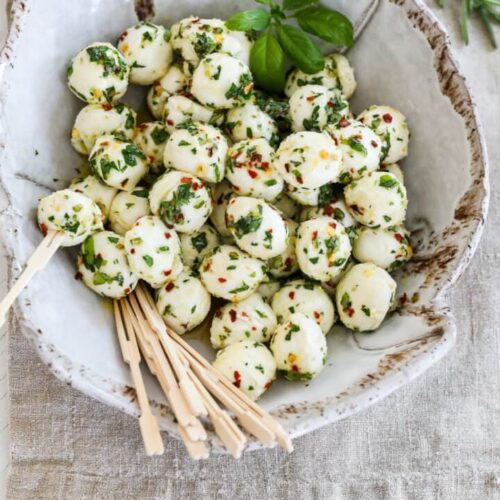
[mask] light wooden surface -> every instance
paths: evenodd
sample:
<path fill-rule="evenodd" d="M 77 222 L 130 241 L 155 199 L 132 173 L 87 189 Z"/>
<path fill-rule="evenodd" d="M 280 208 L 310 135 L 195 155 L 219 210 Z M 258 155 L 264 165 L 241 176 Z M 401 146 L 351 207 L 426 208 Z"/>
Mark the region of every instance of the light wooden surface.
<path fill-rule="evenodd" d="M 300 480 L 299 466 L 303 457 L 314 456 L 326 468 L 315 468 L 319 495 L 327 487 L 332 493 L 353 475 L 352 482 L 365 489 L 365 498 L 371 498 L 392 480 L 394 498 L 409 498 L 397 496 L 412 482 L 422 493 L 421 498 L 449 498 L 458 492 L 469 491 L 479 480 L 489 493 L 481 498 L 497 498 L 500 493 L 500 466 L 493 458 L 498 448 L 499 408 L 498 397 L 498 355 L 500 340 L 498 305 L 500 301 L 500 272 L 498 264 L 500 257 L 499 218 L 497 214 L 500 209 L 500 173 L 496 170 L 500 151 L 500 50 L 492 52 L 477 23 L 473 23 L 471 46 L 464 47 L 458 35 L 457 11 L 459 1 L 448 0 L 450 7 L 443 11 L 432 7 L 449 29 L 461 67 L 467 76 L 478 105 L 487 140 L 492 169 L 492 202 L 489 222 L 476 258 L 464 276 L 452 291 L 452 308 L 460 326 L 459 339 L 456 348 L 441 365 L 402 391 L 349 422 L 342 422 L 334 429 L 323 430 L 297 441 L 297 451 L 286 464 L 271 453 L 259 455 L 259 459 L 269 470 L 280 474 L 272 480 L 285 491 L 290 480 Z M 8 412 L 6 350 L 6 333 L 2 331 L 0 342 L 0 483 L 3 491 L 8 460 Z M 201 488 L 203 469 L 187 468 L 176 459 L 172 466 L 193 494 Z M 385 456 L 379 434 L 395 435 L 408 426 L 407 441 L 398 443 L 399 456 Z M 6 278 L 4 257 L 0 253 L 0 293 L 4 295 Z M 366 453 L 357 455 L 353 451 L 354 444 L 366 438 Z M 449 476 L 448 489 L 437 491 L 428 481 L 440 482 Z M 250 479 L 245 468 L 240 468 L 237 483 L 242 485 Z M 424 417 L 419 414 L 419 403 L 433 408 L 433 413 Z M 380 427 L 376 437 L 367 424 L 376 421 Z M 182 486 L 177 475 L 170 484 L 174 491 Z M 348 473 L 342 474 L 343 462 L 353 465 Z M 326 466 L 331 456 L 340 453 L 339 460 Z M 380 414 L 389 410 L 391 418 L 383 421 Z M 331 451 L 322 450 L 321 443 L 333 445 Z M 111 483 L 119 479 L 111 475 L 106 479 Z M 440 397 L 441 405 L 436 406 L 431 402 Z M 427 439 L 425 446 L 421 443 L 422 435 Z M 162 475 L 171 473 L 162 469 Z M 272 468 L 280 464 L 279 471 Z M 206 492 L 211 491 L 208 482 Z M 355 455 L 356 461 L 349 461 Z M 231 474 L 230 470 L 221 473 Z"/>

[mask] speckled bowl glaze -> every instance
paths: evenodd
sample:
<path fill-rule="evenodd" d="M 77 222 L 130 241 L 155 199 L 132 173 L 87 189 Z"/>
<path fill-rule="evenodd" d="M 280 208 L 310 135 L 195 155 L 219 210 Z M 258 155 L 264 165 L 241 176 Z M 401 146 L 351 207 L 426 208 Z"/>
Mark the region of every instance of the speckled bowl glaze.
<path fill-rule="evenodd" d="M 333 1 L 327 3 L 339 7 L 356 21 L 358 39 L 349 56 L 356 69 L 359 86 L 351 105 L 357 113 L 370 104 L 389 104 L 402 110 L 409 120 L 412 137 L 409 157 L 402 162 L 410 200 L 408 220 L 416 250 L 414 260 L 398 275 L 399 308 L 375 334 L 353 334 L 338 326 L 328 336 L 330 357 L 324 371 L 312 383 L 300 384 L 279 380 L 261 402 L 295 437 L 360 411 L 404 385 L 442 358 L 455 344 L 456 327 L 446 303 L 446 292 L 470 262 L 482 231 L 488 201 L 487 168 L 484 142 L 473 101 L 463 76 L 459 72 L 444 30 L 421 0 Z M 176 2 L 167 0 L 133 2 L 129 0 L 14 1 L 8 42 L 1 55 L 1 184 L 10 203 L 2 222 L 2 231 L 10 257 L 11 278 L 15 277 L 41 239 L 34 216 L 38 198 L 66 185 L 84 161 L 71 149 L 68 134 L 80 105 L 65 86 L 66 63 L 80 48 L 94 41 L 114 41 L 123 29 L 135 23 L 139 14 L 168 24 L 191 13 L 207 17 L 223 17 L 253 2 L 218 0 Z M 94 398 L 136 416 L 138 411 L 127 368 L 120 359 L 109 305 L 74 280 L 74 251 L 60 251 L 50 265 L 33 280 L 16 305 L 16 313 L 23 331 L 56 376 Z M 163 429 L 175 435 L 171 411 L 154 380 L 146 374 L 149 392 Z M 213 357 L 202 329 L 189 336 L 191 342 L 208 357 Z M 134 91 L 126 98 L 131 102 L 144 95 Z"/>

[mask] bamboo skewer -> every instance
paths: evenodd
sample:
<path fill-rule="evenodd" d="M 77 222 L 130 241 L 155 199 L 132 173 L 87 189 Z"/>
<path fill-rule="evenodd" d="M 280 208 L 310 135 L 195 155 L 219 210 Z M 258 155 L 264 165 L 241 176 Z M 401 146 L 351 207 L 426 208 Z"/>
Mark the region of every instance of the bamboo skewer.
<path fill-rule="evenodd" d="M 127 314 L 122 315 L 117 301 L 115 299 L 114 304 L 114 313 L 115 317 L 117 334 L 124 361 L 130 366 L 133 382 L 136 390 L 140 412 L 139 423 L 144 444 L 147 455 L 159 455 L 163 454 L 164 450 L 163 444 L 156 419 L 152 414 L 140 368 L 141 357 L 139 351 L 135 334 L 134 329 Z"/>
<path fill-rule="evenodd" d="M 58 231 L 49 231 L 42 241 L 35 250 L 28 261 L 25 268 L 11 289 L 0 303 L 0 328 L 5 322 L 8 311 L 19 295 L 36 273 L 40 270 L 44 268 L 61 245 L 65 237 L 65 233 Z"/>

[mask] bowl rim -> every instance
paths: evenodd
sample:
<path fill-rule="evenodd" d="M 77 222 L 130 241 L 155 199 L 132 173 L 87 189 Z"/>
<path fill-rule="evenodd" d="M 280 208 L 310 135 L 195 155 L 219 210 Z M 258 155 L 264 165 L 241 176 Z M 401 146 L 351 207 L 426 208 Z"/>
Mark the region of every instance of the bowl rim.
<path fill-rule="evenodd" d="M 441 286 L 431 305 L 441 318 L 442 334 L 427 355 L 417 355 L 400 369 L 379 380 L 376 384 L 356 395 L 352 395 L 339 411 L 326 411 L 307 417 L 306 421 L 289 428 L 290 435 L 294 438 L 333 422 L 352 415 L 382 399 L 421 374 L 447 354 L 455 344 L 456 328 L 446 303 L 445 295 L 451 286 L 462 274 L 470 262 L 476 250 L 483 231 L 489 204 L 489 166 L 485 141 L 475 102 L 467 82 L 458 65 L 446 29 L 422 0 L 388 0 L 393 4 L 405 10 L 408 18 L 412 20 L 414 29 L 423 33 L 424 28 L 416 18 L 417 14 L 423 16 L 425 25 L 431 27 L 441 40 L 441 45 L 433 45 L 427 40 L 435 56 L 443 55 L 460 80 L 472 121 L 466 128 L 476 130 L 477 151 L 480 157 L 477 163 L 480 167 L 482 196 L 480 202 L 479 215 L 469 227 L 466 246 Z M 54 356 L 54 347 L 45 340 L 20 304 L 16 303 L 14 309 L 21 331 L 35 346 L 41 359 L 60 380 L 103 403 L 117 408 L 133 416 L 138 416 L 139 412 L 134 399 L 129 396 L 126 387 L 106 385 L 105 379 L 99 382 L 74 366 L 70 368 L 72 361 L 62 356 Z M 24 20 L 29 11 L 24 0 L 13 0 L 8 21 L 9 30 L 5 44 L 0 53 L 0 66 L 1 104 L 7 94 L 6 83 L 9 71 L 14 67 L 16 41 L 19 39 Z M 7 223 L 1 225 L 0 230 L 8 261 L 7 270 L 8 282 L 10 287 L 19 267 L 14 250 L 17 239 L 16 235 L 6 230 Z M 0 172 L 0 187 L 8 200 L 8 207 L 1 216 L 12 223 L 17 216 L 12 209 L 10 194 L 4 183 Z M 379 0 L 372 0 L 357 27 L 357 35 L 361 32 L 379 5 Z M 178 436 L 174 426 L 162 419 L 161 427 L 174 436 Z M 15 320 L 12 313 L 9 318 L 9 328 L 14 332 Z M 248 450 L 261 448 L 259 443 L 251 442 Z M 0 158 L 5 156 L 3 147 Z M 5 118 L 0 115 L 0 122 Z"/>

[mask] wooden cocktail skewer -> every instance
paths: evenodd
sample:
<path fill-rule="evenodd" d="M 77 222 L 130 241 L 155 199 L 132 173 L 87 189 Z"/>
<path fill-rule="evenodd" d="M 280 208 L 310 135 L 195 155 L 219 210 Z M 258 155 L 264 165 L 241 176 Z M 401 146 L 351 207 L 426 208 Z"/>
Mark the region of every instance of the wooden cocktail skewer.
<path fill-rule="evenodd" d="M 117 334 L 124 361 L 129 364 L 134 385 L 136 390 L 140 412 L 139 423 L 144 444 L 147 455 L 160 455 L 165 451 L 156 419 L 152 413 L 141 372 L 140 365 L 141 359 L 134 330 L 129 317 L 125 314 L 123 318 L 117 301 L 113 302 Z"/>
<path fill-rule="evenodd" d="M 40 270 L 44 268 L 61 245 L 65 237 L 65 233 L 58 231 L 49 231 L 42 241 L 31 256 L 24 270 L 6 296 L 0 303 L 0 328 L 5 322 L 8 311 L 19 295 L 36 273 Z"/>

